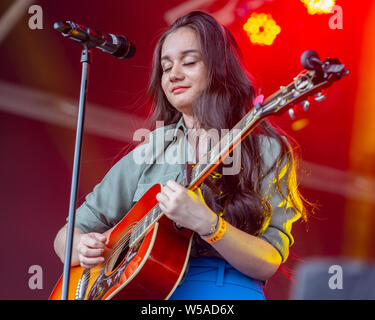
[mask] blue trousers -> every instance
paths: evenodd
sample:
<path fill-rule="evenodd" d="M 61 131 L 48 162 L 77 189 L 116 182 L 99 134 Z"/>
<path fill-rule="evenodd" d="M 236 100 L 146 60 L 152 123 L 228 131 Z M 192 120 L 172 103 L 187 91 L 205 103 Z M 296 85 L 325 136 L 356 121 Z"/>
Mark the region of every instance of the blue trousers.
<path fill-rule="evenodd" d="M 235 269 L 224 260 L 212 257 L 207 258 L 193 258 L 191 259 L 187 275 L 185 279 L 176 289 L 169 300 L 265 300 L 263 289 L 263 284 L 260 280 L 256 280 L 245 275 Z"/>

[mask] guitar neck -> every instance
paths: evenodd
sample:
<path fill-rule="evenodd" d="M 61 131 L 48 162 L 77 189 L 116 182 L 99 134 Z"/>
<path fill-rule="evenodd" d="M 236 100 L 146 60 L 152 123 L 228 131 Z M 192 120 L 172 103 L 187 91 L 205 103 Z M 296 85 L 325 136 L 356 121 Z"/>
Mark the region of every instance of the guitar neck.
<path fill-rule="evenodd" d="M 198 164 L 194 166 L 191 173 L 192 179 L 191 183 L 187 187 L 188 189 L 195 190 L 217 166 L 231 153 L 233 149 L 237 147 L 243 139 L 250 134 L 253 130 L 264 118 L 262 115 L 264 113 L 259 109 L 254 108 L 248 112 L 246 116 L 239 121 L 204 157 L 200 160 Z"/>

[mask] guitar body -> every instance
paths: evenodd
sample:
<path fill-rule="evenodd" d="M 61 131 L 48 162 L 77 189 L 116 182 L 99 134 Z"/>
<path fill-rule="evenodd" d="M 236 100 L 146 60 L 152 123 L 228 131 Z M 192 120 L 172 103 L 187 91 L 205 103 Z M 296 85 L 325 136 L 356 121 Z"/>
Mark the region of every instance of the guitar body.
<path fill-rule="evenodd" d="M 189 257 L 193 231 L 186 229 L 178 230 L 170 219 L 163 215 L 155 222 L 135 244 L 129 246 L 130 235 L 136 226 L 157 203 L 156 195 L 161 189 L 160 184 L 156 184 L 147 191 L 144 195 L 114 228 L 109 235 L 109 240 L 104 255 L 105 261 L 94 268 L 86 269 L 80 266 L 71 267 L 70 272 L 68 299 L 73 300 L 135 299 L 135 300 L 168 299 L 177 287 L 184 273 Z M 50 300 L 60 300 L 62 291 L 62 276 L 51 293 Z"/>

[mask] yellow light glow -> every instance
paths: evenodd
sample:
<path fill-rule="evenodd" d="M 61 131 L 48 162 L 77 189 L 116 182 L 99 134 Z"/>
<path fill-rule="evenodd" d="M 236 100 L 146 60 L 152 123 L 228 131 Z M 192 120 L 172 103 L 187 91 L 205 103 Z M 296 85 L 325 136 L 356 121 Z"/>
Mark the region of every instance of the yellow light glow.
<path fill-rule="evenodd" d="M 308 13 L 312 15 L 315 14 L 324 14 L 331 13 L 332 9 L 335 4 L 335 0 L 300 0 L 304 3 L 308 10 Z"/>
<path fill-rule="evenodd" d="M 250 17 L 244 25 L 243 28 L 246 32 L 251 42 L 255 44 L 264 45 L 272 45 L 277 35 L 281 32 L 281 28 L 277 25 L 275 21 L 270 14 L 260 13 L 252 13 Z"/>
<path fill-rule="evenodd" d="M 302 118 L 304 119 L 300 119 L 295 121 L 291 124 L 291 126 L 294 131 L 298 131 L 303 129 L 309 124 L 309 120 L 305 118 Z"/>

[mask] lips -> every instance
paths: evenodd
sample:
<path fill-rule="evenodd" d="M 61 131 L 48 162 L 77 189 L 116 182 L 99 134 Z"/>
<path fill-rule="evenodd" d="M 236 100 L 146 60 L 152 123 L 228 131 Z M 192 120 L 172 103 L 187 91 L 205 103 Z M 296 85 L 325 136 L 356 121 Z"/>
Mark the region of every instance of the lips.
<path fill-rule="evenodd" d="M 184 91 L 190 87 L 184 86 L 176 86 L 172 88 L 172 93 L 180 93 Z"/>

